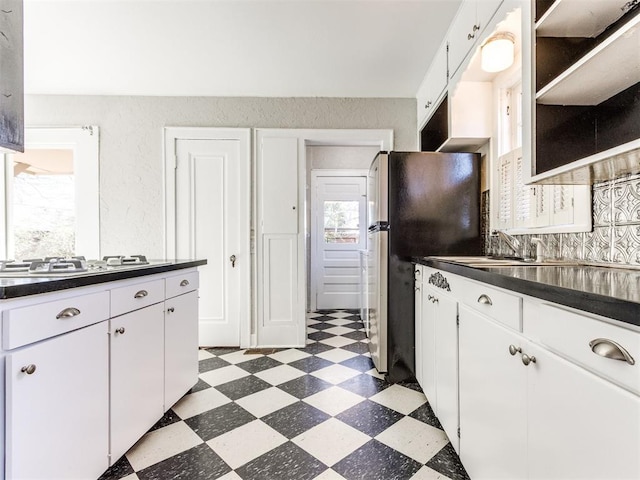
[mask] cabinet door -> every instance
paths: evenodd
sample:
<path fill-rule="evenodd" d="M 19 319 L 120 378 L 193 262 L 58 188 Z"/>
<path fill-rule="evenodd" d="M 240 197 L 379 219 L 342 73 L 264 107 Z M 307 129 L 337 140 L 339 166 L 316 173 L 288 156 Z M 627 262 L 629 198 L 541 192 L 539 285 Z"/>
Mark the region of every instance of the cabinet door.
<path fill-rule="evenodd" d="M 415 358 L 416 370 L 415 375 L 418 382 L 424 391 L 423 364 L 422 337 L 422 325 L 423 321 L 422 306 L 422 291 L 423 283 L 422 279 L 423 273 L 423 267 L 419 265 L 416 265 L 415 270 L 415 295 L 414 299 L 415 303 Z"/>
<path fill-rule="evenodd" d="M 527 347 L 537 360 L 528 366 L 529 382 L 528 400 L 529 408 L 528 428 L 529 460 L 529 478 L 560 478 L 605 479 L 640 478 L 640 398 L 539 347 Z"/>
<path fill-rule="evenodd" d="M 163 415 L 164 387 L 164 303 L 159 303 L 110 320 L 111 327 L 110 344 L 111 353 L 110 370 L 111 401 L 110 405 L 111 427 L 111 461 L 115 462 Z"/>
<path fill-rule="evenodd" d="M 72 478 L 97 478 L 108 466 L 108 323 L 105 321 L 31 346 L 8 355 L 6 367 L 6 479 L 43 478 L 67 479 Z M 35 371 L 31 374 L 23 372 L 21 368 L 35 365 Z"/>
<path fill-rule="evenodd" d="M 166 300 L 165 305 L 165 352 L 164 411 L 168 410 L 192 387 L 198 382 L 198 291 L 194 291 Z"/>
<path fill-rule="evenodd" d="M 459 439 L 457 433 L 459 417 L 458 400 L 458 337 L 457 314 L 457 302 L 453 299 L 442 294 L 434 289 L 425 289 L 425 293 L 432 296 L 435 300 L 435 316 L 434 320 L 435 326 L 435 369 L 437 400 L 437 416 L 456 451 L 459 451 Z"/>
<path fill-rule="evenodd" d="M 510 355 L 509 346 L 522 348 L 524 342 L 522 338 L 463 305 L 459 306 L 459 383 L 461 436 L 460 441 L 460 458 L 471 478 L 499 478 L 518 479 L 526 477 L 526 368 L 522 363 L 520 354 Z"/>
<path fill-rule="evenodd" d="M 436 102 L 447 86 L 448 77 L 447 64 L 447 43 L 445 41 L 439 48 L 429 68 L 429 70 L 417 94 L 417 102 L 418 126 L 422 125 L 428 119 L 438 106 Z"/>
<path fill-rule="evenodd" d="M 434 300 L 434 296 L 424 282 L 421 298 L 421 311 L 422 315 L 421 334 L 422 377 L 423 381 L 422 388 L 434 412 L 438 415 L 438 400 L 436 390 L 436 328 L 435 319 L 437 315 L 437 306 Z"/>
<path fill-rule="evenodd" d="M 449 30 L 449 69 L 450 77 L 454 77 L 453 76 L 473 46 L 480 32 L 478 31 L 476 21 L 476 0 L 467 0 L 462 2 L 457 14 Z"/>

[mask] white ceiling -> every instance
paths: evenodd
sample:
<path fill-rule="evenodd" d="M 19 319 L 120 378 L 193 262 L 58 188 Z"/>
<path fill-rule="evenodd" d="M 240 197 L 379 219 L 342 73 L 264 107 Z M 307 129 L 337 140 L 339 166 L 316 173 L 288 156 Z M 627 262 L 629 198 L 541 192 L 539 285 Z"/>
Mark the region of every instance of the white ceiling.
<path fill-rule="evenodd" d="M 460 0 L 283 0 L 25 0 L 25 89 L 27 94 L 148 95 L 328 97 L 413 97 L 460 3 Z"/>

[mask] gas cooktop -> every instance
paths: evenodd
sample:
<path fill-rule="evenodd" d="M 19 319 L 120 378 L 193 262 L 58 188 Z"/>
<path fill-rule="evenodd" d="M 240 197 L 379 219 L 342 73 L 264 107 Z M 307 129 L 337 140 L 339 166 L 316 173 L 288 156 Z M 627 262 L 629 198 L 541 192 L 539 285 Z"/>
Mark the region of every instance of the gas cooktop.
<path fill-rule="evenodd" d="M 87 260 L 82 256 L 68 258 L 62 257 L 47 257 L 38 259 L 12 260 L 0 260 L 0 277 L 24 278 L 29 277 L 54 277 L 98 274 L 128 269 L 139 268 L 150 265 L 162 265 L 168 263 L 164 261 L 150 261 L 143 255 L 135 255 L 127 256 L 122 255 L 118 256 L 106 256 L 101 260 Z"/>

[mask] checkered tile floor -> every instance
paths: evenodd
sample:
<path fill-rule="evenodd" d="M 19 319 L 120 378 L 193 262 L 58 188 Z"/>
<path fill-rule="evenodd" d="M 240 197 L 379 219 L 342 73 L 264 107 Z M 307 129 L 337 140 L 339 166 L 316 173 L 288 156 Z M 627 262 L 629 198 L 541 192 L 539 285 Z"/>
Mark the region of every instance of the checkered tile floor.
<path fill-rule="evenodd" d="M 102 476 L 100 480 L 211 479 L 301 480 L 306 479 L 464 479 L 468 477 L 421 390 L 417 384 L 387 384 L 374 368 L 369 356 L 362 324 L 356 312 L 349 310 L 323 310 L 308 315 L 308 346 L 302 349 L 284 349 L 268 354 L 246 354 L 244 350 L 215 348 L 200 351 L 200 380 L 135 446 Z"/>

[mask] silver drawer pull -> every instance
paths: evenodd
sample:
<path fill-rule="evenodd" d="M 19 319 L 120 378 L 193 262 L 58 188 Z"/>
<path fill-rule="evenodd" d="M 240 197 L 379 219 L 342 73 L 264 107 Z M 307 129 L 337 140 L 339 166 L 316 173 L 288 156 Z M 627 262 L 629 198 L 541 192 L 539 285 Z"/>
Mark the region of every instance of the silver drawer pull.
<path fill-rule="evenodd" d="M 635 360 L 626 349 L 614 341 L 603 338 L 598 338 L 589 342 L 592 352 L 603 357 L 626 362 L 631 365 L 635 365 Z"/>
<path fill-rule="evenodd" d="M 180 284 L 181 287 L 184 287 L 189 285 L 189 281 L 186 279 L 185 279 L 181 281 Z"/>
<path fill-rule="evenodd" d="M 526 366 L 527 366 L 531 363 L 536 363 L 536 357 L 534 356 L 530 356 L 526 354 L 523 354 L 521 359 L 523 364 Z"/>
<path fill-rule="evenodd" d="M 439 303 L 439 299 L 437 297 L 430 295 L 428 295 L 428 300 L 432 302 L 433 303 Z"/>
<path fill-rule="evenodd" d="M 173 313 L 175 312 L 175 308 L 174 307 L 170 307 L 167 309 L 167 313 Z"/>
<path fill-rule="evenodd" d="M 488 295 L 484 294 L 483 294 L 478 298 L 477 302 L 481 304 L 492 305 L 492 301 Z"/>
<path fill-rule="evenodd" d="M 120 334 L 121 334 L 121 335 L 125 333 L 125 329 L 124 327 L 120 327 L 120 328 L 115 329 L 115 333 Z"/>
<path fill-rule="evenodd" d="M 34 364 L 30 364 L 21 368 L 21 372 L 31 375 L 36 371 L 36 365 Z"/>
<path fill-rule="evenodd" d="M 143 298 L 147 296 L 148 294 L 149 293 L 145 290 L 141 290 L 137 292 L 136 292 L 134 296 L 134 298 L 138 299 L 139 298 Z"/>
<path fill-rule="evenodd" d="M 513 356 L 514 356 L 518 353 L 522 353 L 522 351 L 520 347 L 516 347 L 516 346 L 512 344 L 510 345 L 509 346 L 509 353 Z"/>
<path fill-rule="evenodd" d="M 58 319 L 62 319 L 71 318 L 81 314 L 80 310 L 74 307 L 69 307 L 64 309 L 56 315 L 57 320 Z"/>

